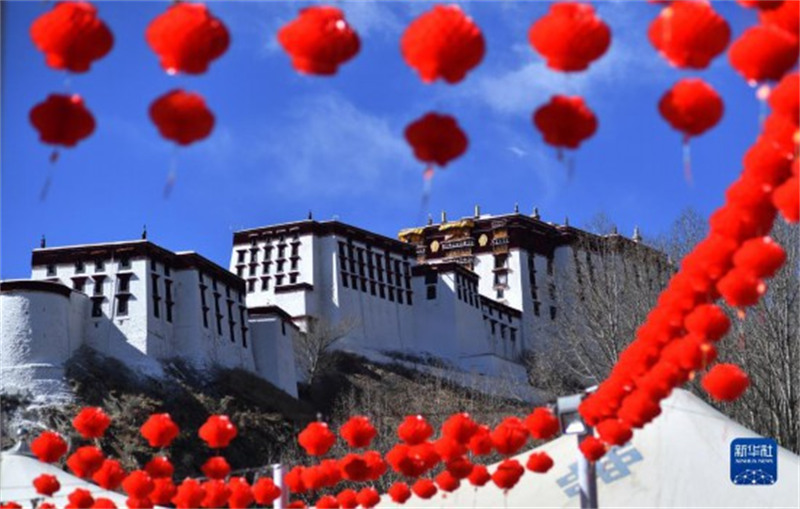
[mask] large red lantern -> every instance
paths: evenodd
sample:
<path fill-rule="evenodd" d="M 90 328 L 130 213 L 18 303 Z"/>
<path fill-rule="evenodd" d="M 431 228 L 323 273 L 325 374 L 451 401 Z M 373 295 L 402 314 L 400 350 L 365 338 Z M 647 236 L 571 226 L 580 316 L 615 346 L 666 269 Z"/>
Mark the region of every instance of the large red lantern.
<path fill-rule="evenodd" d="M 573 2 L 552 3 L 547 14 L 533 23 L 528 32 L 529 41 L 532 47 L 544 57 L 549 68 L 566 72 L 585 70 L 591 63 L 602 56 L 608 49 L 611 39 L 611 30 L 596 14 L 592 5 Z"/>
<path fill-rule="evenodd" d="M 774 112 L 789 119 L 796 125 L 800 124 L 800 73 L 793 72 L 783 77 L 771 92 L 768 99 L 769 105 Z"/>
<path fill-rule="evenodd" d="M 513 417 L 506 417 L 491 433 L 491 437 L 494 447 L 498 453 L 507 456 L 515 454 L 527 442 L 529 434 L 523 423 L 519 418 Z"/>
<path fill-rule="evenodd" d="M 92 63 L 106 55 L 113 46 L 113 35 L 103 21 L 98 18 L 96 8 L 88 2 L 57 2 L 50 11 L 37 18 L 30 27 L 30 34 L 35 46 L 45 54 L 47 66 L 79 73 L 88 71 Z"/>
<path fill-rule="evenodd" d="M 296 19 L 282 27 L 277 34 L 279 43 L 292 58 L 292 65 L 298 72 L 319 75 L 333 75 L 338 71 L 338 67 L 355 56 L 360 48 L 360 40 L 357 34 L 347 22 L 342 11 L 338 8 L 326 6 L 316 6 L 302 9 Z"/>
<path fill-rule="evenodd" d="M 597 129 L 598 123 L 594 114 L 586 105 L 582 98 L 578 96 L 571 96 L 556 95 L 551 98 L 550 102 L 537 109 L 533 115 L 533 123 L 542 134 L 545 142 L 558 148 L 576 149 L 586 139 L 592 136 Z"/>
<path fill-rule="evenodd" d="M 252 488 L 254 497 L 256 502 L 261 505 L 271 505 L 281 494 L 280 488 L 276 486 L 271 478 L 267 477 L 260 478 L 254 483 Z"/>
<path fill-rule="evenodd" d="M 686 78 L 678 82 L 666 93 L 662 96 L 658 106 L 661 114 L 673 128 L 683 133 L 686 139 L 693 136 L 698 136 L 717 124 L 723 115 L 724 107 L 723 101 L 714 89 L 703 80 L 695 78 Z"/>
<path fill-rule="evenodd" d="M 767 80 L 779 80 L 790 69 L 796 64 L 798 57 L 798 38 L 779 27 L 767 25 L 761 25 L 748 28 L 731 46 L 728 53 L 730 64 L 750 83 L 755 83 Z"/>
<path fill-rule="evenodd" d="M 213 16 L 205 5 L 197 3 L 176 2 L 169 7 L 166 12 L 154 19 L 147 28 L 145 36 L 148 43 L 152 49 L 159 57 L 161 67 L 171 74 L 179 72 L 190 74 L 201 74 L 206 72 L 210 63 L 225 53 L 230 43 L 229 32 L 222 22 Z"/>
<path fill-rule="evenodd" d="M 497 469 L 492 475 L 492 481 L 502 490 L 507 491 L 515 486 L 524 473 L 524 469 L 518 461 L 514 459 L 506 459 L 498 465 Z"/>
<path fill-rule="evenodd" d="M 179 434 L 179 429 L 168 413 L 162 413 L 160 414 L 152 414 L 145 423 L 141 426 L 140 431 L 142 435 L 148 442 L 151 447 L 163 448 L 168 446 Z"/>
<path fill-rule="evenodd" d="M 785 0 L 776 7 L 771 9 L 763 9 L 759 11 L 759 19 L 763 25 L 773 25 L 783 29 L 791 33 L 797 37 L 800 36 L 800 2 L 793 0 Z"/>
<path fill-rule="evenodd" d="M 772 195 L 772 201 L 786 221 L 790 223 L 798 223 L 800 220 L 800 177 L 795 175 L 784 182 L 782 185 L 775 189 Z"/>
<path fill-rule="evenodd" d="M 92 134 L 96 126 L 94 118 L 91 113 L 86 107 L 82 98 L 78 95 L 51 94 L 44 102 L 38 104 L 31 109 L 29 117 L 31 122 L 38 132 L 43 143 L 68 147 L 73 147 L 80 141 Z"/>
<path fill-rule="evenodd" d="M 154 101 L 151 105 L 149 111 L 151 119 L 155 124 L 163 137 L 175 142 L 180 145 L 187 145 L 205 138 L 211 133 L 215 122 L 214 115 L 207 107 L 202 96 L 198 94 L 176 89 L 165 94 Z"/>
<path fill-rule="evenodd" d="M 550 438 L 559 432 L 560 425 L 558 420 L 548 408 L 544 407 L 538 407 L 533 410 L 524 421 L 524 423 L 530 434 L 534 439 L 545 440 Z"/>
<path fill-rule="evenodd" d="M 456 5 L 436 5 L 429 11 L 421 15 L 408 26 L 401 39 L 401 52 L 407 64 L 418 72 L 423 82 L 430 83 L 440 78 L 452 84 L 462 81 L 468 72 L 480 63 L 485 53 L 485 41 L 479 27 Z"/>
<path fill-rule="evenodd" d="M 367 417 L 363 416 L 353 416 L 339 430 L 340 436 L 347 442 L 350 447 L 357 448 L 368 447 L 372 440 L 378 433 Z"/>
<path fill-rule="evenodd" d="M 298 442 L 309 455 L 316 456 L 321 456 L 327 453 L 329 449 L 333 446 L 336 440 L 335 434 L 331 431 L 326 423 L 322 422 L 311 422 L 298 436 Z"/>
<path fill-rule="evenodd" d="M 30 445 L 32 451 L 39 461 L 46 463 L 52 463 L 58 460 L 67 452 L 68 448 L 66 441 L 57 433 L 50 431 L 44 431 L 33 440 Z"/>
<path fill-rule="evenodd" d="M 720 15 L 716 13 L 710 3 L 685 0 L 677 0 L 665 7 L 649 27 L 648 36 L 653 46 L 673 65 L 680 68 L 705 69 L 711 61 L 725 49 L 730 39 L 731 32 L 728 23 Z"/>
<path fill-rule="evenodd" d="M 444 167 L 452 160 L 460 156 L 466 151 L 468 144 L 468 139 L 457 123 L 456 119 L 452 116 L 434 113 L 428 113 L 407 126 L 405 130 L 406 139 L 413 149 L 415 157 L 421 161 L 429 164 Z"/>
<path fill-rule="evenodd" d="M 238 432 L 237 428 L 230 420 L 227 415 L 212 415 L 206 421 L 198 430 L 198 436 L 205 441 L 208 446 L 214 449 L 218 449 L 227 447 L 231 441 L 235 438 Z"/>
<path fill-rule="evenodd" d="M 400 504 L 404 504 L 411 496 L 411 491 L 407 484 L 403 482 L 396 482 L 391 485 L 387 492 L 393 502 Z"/>
<path fill-rule="evenodd" d="M 701 383 L 706 392 L 715 399 L 721 401 L 733 401 L 739 398 L 749 385 L 749 376 L 737 366 L 733 364 L 717 364 L 704 376 Z"/>

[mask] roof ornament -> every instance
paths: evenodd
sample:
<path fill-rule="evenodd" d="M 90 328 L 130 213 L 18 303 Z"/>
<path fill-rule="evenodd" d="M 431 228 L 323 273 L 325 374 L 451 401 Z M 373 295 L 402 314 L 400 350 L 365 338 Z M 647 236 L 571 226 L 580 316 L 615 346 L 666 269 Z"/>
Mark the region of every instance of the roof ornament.
<path fill-rule="evenodd" d="M 447 216 L 446 211 L 442 210 L 441 215 L 441 223 L 444 224 L 447 222 Z"/>
<path fill-rule="evenodd" d="M 540 220 L 541 217 L 539 211 L 538 207 L 534 207 L 533 211 L 532 216 L 533 219 Z"/>
<path fill-rule="evenodd" d="M 147 239 L 147 227 L 145 223 L 143 226 L 143 229 L 141 235 L 141 239 Z"/>
<path fill-rule="evenodd" d="M 474 217 L 475 219 L 479 219 L 481 214 L 480 207 L 479 203 L 474 206 Z"/>
<path fill-rule="evenodd" d="M 642 240 L 642 236 L 640 232 L 639 226 L 635 226 L 633 231 L 632 240 L 635 242 L 641 242 Z"/>
<path fill-rule="evenodd" d="M 307 219 L 309 220 L 313 220 L 313 215 L 312 210 L 309 210 L 308 212 Z"/>
<path fill-rule="evenodd" d="M 46 248 L 46 238 L 44 234 L 42 234 L 40 241 L 40 248 Z"/>
<path fill-rule="evenodd" d="M 433 219 L 431 214 L 430 213 L 428 214 L 427 225 L 432 225 L 433 223 Z"/>
<path fill-rule="evenodd" d="M 515 214 L 519 214 L 519 204 L 516 202 L 515 201 L 514 208 L 514 212 Z"/>
<path fill-rule="evenodd" d="M 564 226 L 569 226 L 569 220 L 568 216 L 565 216 Z"/>

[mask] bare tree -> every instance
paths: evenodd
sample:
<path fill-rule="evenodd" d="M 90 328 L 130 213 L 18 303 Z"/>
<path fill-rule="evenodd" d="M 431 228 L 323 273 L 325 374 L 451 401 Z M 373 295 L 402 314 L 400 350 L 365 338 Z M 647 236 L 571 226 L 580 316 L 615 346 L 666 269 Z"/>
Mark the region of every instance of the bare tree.
<path fill-rule="evenodd" d="M 345 318 L 337 322 L 333 322 L 322 318 L 310 318 L 307 323 L 306 332 L 296 336 L 294 345 L 296 361 L 302 377 L 311 386 L 330 366 L 330 355 L 336 342 L 348 335 L 356 326 L 355 320 L 351 318 Z"/>
<path fill-rule="evenodd" d="M 683 210 L 667 232 L 661 234 L 651 239 L 646 239 L 649 244 L 666 254 L 673 263 L 677 264 L 703 239 L 707 236 L 708 230 L 708 226 L 707 222 L 696 209 L 690 207 Z"/>

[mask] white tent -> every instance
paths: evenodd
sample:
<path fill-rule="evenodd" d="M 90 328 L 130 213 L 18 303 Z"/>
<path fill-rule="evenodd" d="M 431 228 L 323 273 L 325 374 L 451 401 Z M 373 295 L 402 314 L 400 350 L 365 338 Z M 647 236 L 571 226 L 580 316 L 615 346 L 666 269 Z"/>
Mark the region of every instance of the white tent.
<path fill-rule="evenodd" d="M 779 448 L 777 461 L 778 475 L 776 484 L 748 486 L 734 485 L 730 478 L 730 443 L 737 438 L 753 438 L 759 436 L 731 420 L 687 391 L 677 390 L 662 404 L 662 413 L 653 423 L 636 432 L 631 442 L 624 447 L 612 449 L 597 466 L 598 476 L 597 482 L 599 507 L 787 507 L 800 508 L 800 464 L 798 456 L 785 449 Z M 491 482 L 477 490 L 465 481 L 456 492 L 444 495 L 440 493 L 428 501 L 413 497 L 405 505 L 409 507 L 500 507 L 580 507 L 577 487 L 577 440 L 575 436 L 562 436 L 536 449 L 547 452 L 556 463 L 547 474 L 535 474 L 527 471 L 515 488 L 509 491 L 505 500 L 503 492 Z M 531 451 L 515 457 L 524 466 Z M 490 473 L 497 469 L 494 465 L 489 467 Z"/>
<path fill-rule="evenodd" d="M 67 505 L 67 495 L 77 488 L 83 488 L 89 490 L 95 498 L 104 497 L 112 500 L 120 508 L 126 507 L 125 503 L 126 497 L 122 494 L 105 490 L 96 485 L 85 481 L 68 473 L 56 466 L 40 462 L 35 457 L 3 451 L 0 455 L 0 501 L 13 501 L 25 507 L 32 507 L 30 500 L 43 497 L 35 492 L 31 480 L 43 473 L 55 475 L 61 485 L 61 489 L 51 498 L 45 500 L 55 503 L 57 507 L 63 507 Z"/>

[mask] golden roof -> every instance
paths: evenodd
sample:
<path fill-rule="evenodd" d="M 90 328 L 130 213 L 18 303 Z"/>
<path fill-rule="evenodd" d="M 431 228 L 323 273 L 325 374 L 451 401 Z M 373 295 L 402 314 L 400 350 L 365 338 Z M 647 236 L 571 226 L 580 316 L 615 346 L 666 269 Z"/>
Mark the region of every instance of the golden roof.
<path fill-rule="evenodd" d="M 439 228 L 440 231 L 445 231 L 450 229 L 471 228 L 474 226 L 474 221 L 470 219 L 463 219 L 459 221 L 442 224 Z"/>

